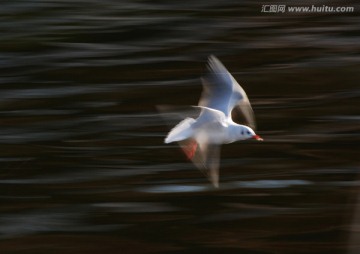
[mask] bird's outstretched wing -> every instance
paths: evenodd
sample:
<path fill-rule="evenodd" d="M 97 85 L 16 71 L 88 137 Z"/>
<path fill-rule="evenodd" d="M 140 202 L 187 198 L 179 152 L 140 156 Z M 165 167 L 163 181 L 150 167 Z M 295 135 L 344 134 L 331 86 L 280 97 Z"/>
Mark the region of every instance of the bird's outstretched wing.
<path fill-rule="evenodd" d="M 209 72 L 206 76 L 202 78 L 203 87 L 203 91 L 199 102 L 199 106 L 202 106 L 215 109 L 223 112 L 226 117 L 232 117 L 234 114 L 243 116 L 245 125 L 247 125 L 253 129 L 256 127 L 254 115 L 251 105 L 247 96 L 243 89 L 220 61 L 215 56 L 211 55 L 208 60 L 208 68 Z"/>
<path fill-rule="evenodd" d="M 220 145 L 210 144 L 203 140 L 198 141 L 199 143 L 193 139 L 188 139 L 180 142 L 179 143 L 181 147 L 187 156 L 194 164 L 209 180 L 217 189 L 219 186 L 219 175 L 220 153 Z"/>

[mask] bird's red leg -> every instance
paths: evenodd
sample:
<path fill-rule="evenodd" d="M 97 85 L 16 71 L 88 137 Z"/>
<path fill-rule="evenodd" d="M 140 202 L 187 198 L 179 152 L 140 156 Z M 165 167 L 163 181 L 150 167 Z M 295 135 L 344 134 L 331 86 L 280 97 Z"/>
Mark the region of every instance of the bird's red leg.
<path fill-rule="evenodd" d="M 187 144 L 183 145 L 182 148 L 188 159 L 191 160 L 194 156 L 198 145 L 196 141 L 192 139 L 190 139 Z"/>

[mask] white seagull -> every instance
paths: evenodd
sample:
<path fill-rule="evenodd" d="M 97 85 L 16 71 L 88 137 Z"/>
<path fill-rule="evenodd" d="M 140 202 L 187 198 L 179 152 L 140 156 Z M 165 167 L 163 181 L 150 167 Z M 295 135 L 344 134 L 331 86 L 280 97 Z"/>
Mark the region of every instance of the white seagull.
<path fill-rule="evenodd" d="M 208 68 L 209 72 L 206 76 L 202 78 L 203 90 L 198 106 L 193 107 L 200 108 L 201 112 L 196 119 L 188 117 L 175 126 L 168 134 L 164 143 L 179 142 L 183 150 L 189 159 L 203 172 L 207 175 L 209 179 L 215 187 L 219 187 L 219 169 L 220 145 L 230 143 L 240 140 L 253 139 L 261 141 L 264 140 L 254 132 L 255 126 L 254 114 L 250 103 L 246 93 L 224 66 L 215 56 L 210 56 L 208 60 Z M 238 114 L 242 114 L 245 120 L 245 125 L 235 123 L 232 118 L 232 114 Z"/>

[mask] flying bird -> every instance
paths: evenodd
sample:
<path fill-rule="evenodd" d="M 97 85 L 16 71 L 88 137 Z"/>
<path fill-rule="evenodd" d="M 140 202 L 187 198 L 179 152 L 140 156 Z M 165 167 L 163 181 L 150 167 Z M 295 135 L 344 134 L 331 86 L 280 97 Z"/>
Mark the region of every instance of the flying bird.
<path fill-rule="evenodd" d="M 203 86 L 203 91 L 199 101 L 198 106 L 192 106 L 201 110 L 197 118 L 187 117 L 179 123 L 170 131 L 165 139 L 165 143 L 179 142 L 179 143 L 186 155 L 209 179 L 215 187 L 219 187 L 219 177 L 220 149 L 221 145 L 241 140 L 254 139 L 260 141 L 264 140 L 260 136 L 255 133 L 256 126 L 252 108 L 246 93 L 224 66 L 215 56 L 211 55 L 208 60 L 208 71 L 207 75 L 201 78 Z M 244 121 L 244 125 L 234 122 L 231 115 L 238 114 L 243 115 Z"/>

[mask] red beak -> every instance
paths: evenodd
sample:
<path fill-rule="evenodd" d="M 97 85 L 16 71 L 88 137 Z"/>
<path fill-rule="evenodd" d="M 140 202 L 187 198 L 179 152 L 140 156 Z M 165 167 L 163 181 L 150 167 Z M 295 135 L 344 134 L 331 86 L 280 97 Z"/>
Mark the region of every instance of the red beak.
<path fill-rule="evenodd" d="M 255 135 L 251 138 L 258 140 L 259 141 L 263 141 L 263 140 L 259 135 Z"/>

